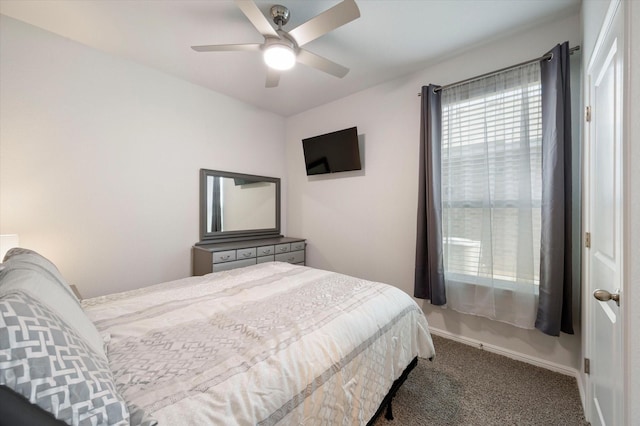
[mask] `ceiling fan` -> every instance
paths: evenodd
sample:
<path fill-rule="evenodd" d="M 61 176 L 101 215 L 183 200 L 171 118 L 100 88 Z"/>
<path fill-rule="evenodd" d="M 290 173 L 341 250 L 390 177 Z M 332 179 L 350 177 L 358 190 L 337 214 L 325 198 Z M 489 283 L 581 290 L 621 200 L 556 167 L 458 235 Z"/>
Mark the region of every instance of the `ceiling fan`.
<path fill-rule="evenodd" d="M 285 6 L 277 5 L 271 6 L 270 15 L 277 27 L 275 30 L 253 0 L 234 0 L 237 5 L 253 25 L 264 37 L 264 44 L 235 44 L 192 46 L 193 50 L 200 52 L 223 51 L 262 51 L 267 65 L 267 75 L 265 87 L 269 88 L 278 86 L 281 71 L 292 68 L 298 62 L 317 69 L 340 78 L 344 77 L 350 69 L 300 47 L 339 27 L 344 25 L 360 17 L 360 12 L 354 0 L 345 0 L 289 31 L 285 31 L 281 28 L 288 23 L 290 15 L 289 11 Z"/>

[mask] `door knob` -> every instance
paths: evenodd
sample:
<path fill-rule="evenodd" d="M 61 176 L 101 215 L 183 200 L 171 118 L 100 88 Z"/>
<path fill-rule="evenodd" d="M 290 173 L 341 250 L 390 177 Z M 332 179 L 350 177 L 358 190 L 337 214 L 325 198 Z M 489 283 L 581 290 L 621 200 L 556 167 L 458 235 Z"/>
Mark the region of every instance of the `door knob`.
<path fill-rule="evenodd" d="M 613 294 L 606 290 L 598 289 L 597 289 L 593 292 L 593 296 L 598 300 L 601 301 L 605 301 L 614 300 L 618 306 L 621 305 L 619 301 L 620 297 L 619 293 L 613 293 Z"/>

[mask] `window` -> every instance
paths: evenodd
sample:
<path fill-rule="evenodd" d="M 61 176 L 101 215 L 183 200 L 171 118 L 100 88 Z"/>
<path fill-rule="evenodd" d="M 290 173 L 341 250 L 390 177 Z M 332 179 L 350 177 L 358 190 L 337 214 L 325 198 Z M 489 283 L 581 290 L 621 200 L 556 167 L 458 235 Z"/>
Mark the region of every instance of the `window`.
<path fill-rule="evenodd" d="M 477 285 L 488 285 L 498 288 L 512 288 L 516 286 L 535 286 L 539 285 L 541 209 L 541 144 L 542 140 L 540 66 L 535 63 L 470 83 L 442 90 L 442 143 L 441 147 L 442 205 L 442 221 L 445 280 Z"/>

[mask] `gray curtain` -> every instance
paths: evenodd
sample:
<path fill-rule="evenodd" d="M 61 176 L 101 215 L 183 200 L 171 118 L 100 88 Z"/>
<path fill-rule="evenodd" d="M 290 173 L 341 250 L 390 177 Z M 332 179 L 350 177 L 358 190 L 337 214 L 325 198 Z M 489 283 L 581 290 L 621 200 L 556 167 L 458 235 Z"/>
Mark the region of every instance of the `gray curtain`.
<path fill-rule="evenodd" d="M 561 331 L 573 335 L 572 312 L 572 253 L 571 238 L 572 222 L 571 193 L 572 189 L 571 168 L 571 110 L 569 56 L 569 46 L 566 42 L 553 48 L 552 59 L 541 61 L 542 113 L 542 222 L 540 270 L 539 302 L 535 327 L 548 335 L 558 336 Z"/>
<path fill-rule="evenodd" d="M 431 85 L 422 87 L 421 100 L 422 104 L 421 111 L 418 209 L 415 275 L 414 297 L 430 300 L 433 305 L 442 305 L 446 304 L 444 277 L 442 237 L 441 172 L 441 91 L 433 91 L 440 86 Z"/>
<path fill-rule="evenodd" d="M 221 187 L 222 177 L 213 177 L 213 192 L 212 197 L 215 201 L 213 204 L 214 206 L 212 214 L 211 222 L 211 232 L 218 232 L 222 231 L 222 214 L 221 207 L 222 203 L 221 196 Z"/>

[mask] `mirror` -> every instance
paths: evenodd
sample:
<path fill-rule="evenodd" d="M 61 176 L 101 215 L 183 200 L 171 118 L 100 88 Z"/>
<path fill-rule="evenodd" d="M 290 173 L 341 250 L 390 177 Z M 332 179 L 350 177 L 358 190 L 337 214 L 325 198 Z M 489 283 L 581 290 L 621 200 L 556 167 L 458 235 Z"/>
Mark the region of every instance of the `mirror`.
<path fill-rule="evenodd" d="M 258 237 L 275 237 L 280 236 L 280 178 L 275 178 L 212 170 L 200 169 L 200 245 L 224 240 L 247 239 Z"/>

